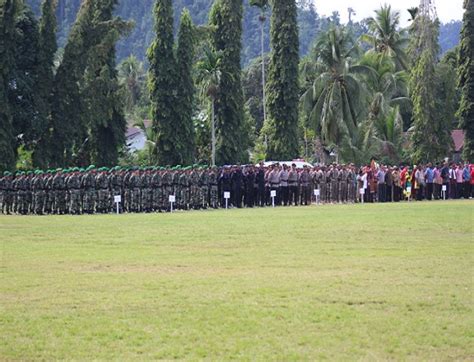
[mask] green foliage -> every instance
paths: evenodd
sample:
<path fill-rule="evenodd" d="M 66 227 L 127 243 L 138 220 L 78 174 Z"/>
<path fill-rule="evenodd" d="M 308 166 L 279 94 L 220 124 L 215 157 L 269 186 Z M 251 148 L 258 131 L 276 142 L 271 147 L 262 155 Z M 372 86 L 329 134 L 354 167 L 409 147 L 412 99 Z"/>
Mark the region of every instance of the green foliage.
<path fill-rule="evenodd" d="M 179 135 L 179 143 L 175 146 L 180 155 L 180 165 L 190 165 L 194 162 L 195 146 L 195 137 L 193 117 L 195 106 L 195 88 L 193 76 L 193 69 L 195 50 L 195 40 L 196 42 L 195 28 L 189 11 L 185 9 L 182 14 L 179 28 L 177 50 L 176 52 L 177 66 L 177 124 L 175 130 Z"/>
<path fill-rule="evenodd" d="M 16 159 L 16 151 L 15 138 L 12 123 L 12 117 L 8 97 L 10 79 L 11 73 L 15 67 L 15 33 L 16 35 L 15 20 L 20 4 L 18 0 L 1 0 L 0 3 L 0 38 L 0 57 L 2 64 L 0 71 L 0 164 L 0 172 L 7 170 L 14 170 Z"/>
<path fill-rule="evenodd" d="M 57 2 L 56 0 L 45 0 L 42 5 L 42 15 L 39 24 L 38 76 L 36 88 L 39 103 L 37 108 L 40 122 L 38 122 L 36 138 L 37 136 L 37 141 L 33 155 L 34 165 L 44 169 L 47 165 L 49 159 L 53 157 L 49 153 L 48 144 L 48 128 L 51 109 L 50 105 L 52 100 L 51 95 L 53 87 L 54 77 L 54 64 L 55 54 L 57 50 L 56 33 L 57 23 L 55 13 Z"/>
<path fill-rule="evenodd" d="M 416 163 L 439 160 L 447 156 L 451 145 L 450 128 L 453 121 L 444 119 L 440 117 L 440 113 L 436 107 L 436 102 L 434 90 L 436 86 L 436 71 L 437 57 L 439 48 L 437 43 L 439 27 L 439 23 L 432 21 L 424 15 L 420 14 L 416 18 L 411 29 L 412 33 L 412 38 L 410 48 L 410 52 L 413 62 L 410 77 L 410 86 L 411 98 L 413 105 L 413 127 L 412 131 L 413 151 L 413 159 Z"/>
<path fill-rule="evenodd" d="M 132 55 L 121 62 L 118 67 L 118 75 L 125 103 L 124 109 L 128 119 L 135 120 L 141 119 L 149 117 L 148 110 L 150 107 L 150 99 L 147 86 L 147 75 L 144 69 L 143 63 L 138 60 L 138 58 Z"/>
<path fill-rule="evenodd" d="M 463 25 L 459 55 L 459 81 L 458 83 L 461 90 L 461 99 L 459 109 L 457 114 L 460 120 L 460 126 L 465 132 L 465 139 L 463 153 L 463 158 L 468 161 L 474 162 L 474 60 L 474 2 L 471 0 L 465 0 L 464 6 L 465 11 L 463 21 Z"/>
<path fill-rule="evenodd" d="M 271 41 L 272 51 L 270 57 L 269 75 L 267 85 L 267 97 L 268 119 L 271 129 L 268 146 L 267 157 L 274 160 L 292 159 L 298 156 L 299 152 L 297 133 L 298 121 L 298 101 L 299 97 L 298 72 L 299 55 L 298 42 L 297 9 L 295 1 L 274 0 L 273 5 L 273 11 L 271 19 Z"/>
<path fill-rule="evenodd" d="M 153 122 L 152 126 L 157 137 L 155 150 L 158 163 L 168 165 L 178 165 L 181 161 L 180 153 L 175 149 L 180 143 L 179 135 L 176 129 L 178 123 L 177 98 L 177 85 L 176 62 L 174 52 L 173 23 L 173 9 L 171 0 L 157 0 L 154 9 L 156 37 L 148 50 L 148 59 L 150 64 L 149 75 L 149 83 L 150 95 L 152 103 L 152 114 Z"/>
<path fill-rule="evenodd" d="M 220 62 L 221 76 L 215 104 L 217 139 L 216 164 L 232 164 L 240 162 L 245 162 L 248 158 L 247 152 L 248 146 L 248 135 L 243 132 L 244 120 L 243 94 L 241 83 L 241 45 L 242 23 L 242 1 L 216 0 L 210 14 L 210 24 L 212 28 L 212 43 L 215 50 L 223 53 Z"/>
<path fill-rule="evenodd" d="M 370 18 L 368 22 L 369 30 L 369 34 L 362 35 L 361 39 L 372 46 L 374 51 L 382 54 L 391 58 L 395 63 L 397 70 L 407 70 L 409 63 L 405 50 L 408 44 L 409 40 L 405 30 L 399 30 L 400 14 L 398 11 L 392 11 L 391 5 L 383 5 L 381 8 L 375 11 L 375 17 Z"/>

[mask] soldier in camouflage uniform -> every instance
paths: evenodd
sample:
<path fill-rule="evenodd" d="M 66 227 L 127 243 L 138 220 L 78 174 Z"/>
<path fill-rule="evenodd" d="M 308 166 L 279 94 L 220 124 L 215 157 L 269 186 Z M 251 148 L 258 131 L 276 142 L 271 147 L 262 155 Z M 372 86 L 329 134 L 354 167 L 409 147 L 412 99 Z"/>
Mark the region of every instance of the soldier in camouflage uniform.
<path fill-rule="evenodd" d="M 210 169 L 208 174 L 209 190 L 209 206 L 215 209 L 217 209 L 219 205 L 219 194 L 218 183 L 219 181 L 218 176 L 217 169 L 214 165 L 211 170 Z"/>
<path fill-rule="evenodd" d="M 169 196 L 174 194 L 173 193 L 173 176 L 171 172 L 171 170 L 167 169 L 163 171 L 162 178 L 163 191 L 161 195 L 162 195 L 162 209 L 165 210 L 169 210 Z"/>
<path fill-rule="evenodd" d="M 11 173 L 7 171 L 5 171 L 2 183 L 3 196 L 2 209 L 1 208 L 2 213 L 6 214 L 8 215 L 12 213 L 13 209 L 12 210 L 13 204 L 13 191 L 12 187 L 13 178 Z"/>
<path fill-rule="evenodd" d="M 146 212 L 148 213 L 152 211 L 152 205 L 153 197 L 151 185 L 151 173 L 149 169 L 145 169 L 147 170 L 144 170 L 141 176 L 141 192 L 142 196 L 141 200 L 142 204 L 142 211 Z"/>
<path fill-rule="evenodd" d="M 45 199 L 44 204 L 44 213 L 47 214 L 52 214 L 53 210 L 54 202 L 54 193 L 52 189 L 52 184 L 53 178 L 51 169 L 45 172 L 47 173 L 46 174 L 44 180 Z"/>
<path fill-rule="evenodd" d="M 34 206 L 34 210 L 32 212 L 37 215 L 43 215 L 44 211 L 45 194 L 45 180 L 43 174 L 43 172 L 39 170 L 35 172 L 35 176 L 32 180 L 32 190 L 34 202 L 33 201 Z"/>
<path fill-rule="evenodd" d="M 339 203 L 345 203 L 347 200 L 347 173 L 345 165 L 339 167 L 339 178 L 338 180 L 339 184 L 339 189 L 338 187 L 339 192 L 338 199 Z"/>
<path fill-rule="evenodd" d="M 25 201 L 26 205 L 25 206 L 26 211 L 25 209 L 26 214 L 29 214 L 33 212 L 34 205 L 33 201 L 32 186 L 31 188 L 32 179 L 34 175 L 33 171 L 28 171 L 24 182 L 25 192 Z"/>
<path fill-rule="evenodd" d="M 124 198 L 123 187 L 123 177 L 124 173 L 121 169 L 121 168 L 117 166 L 117 167 L 113 168 L 111 174 L 109 175 L 110 181 L 110 186 L 112 191 L 111 198 L 112 201 L 115 196 L 121 196 L 121 202 L 119 206 L 120 209 L 123 209 L 123 205 L 125 197 Z"/>
<path fill-rule="evenodd" d="M 130 195 L 130 203 L 129 212 L 140 212 L 141 200 L 141 178 L 140 173 L 138 169 L 137 169 L 132 172 L 132 174 L 129 179 Z"/>
<path fill-rule="evenodd" d="M 176 198 L 176 207 L 178 207 L 180 201 L 179 201 L 181 197 L 180 175 L 181 171 L 178 167 L 176 167 L 171 171 L 175 171 L 171 173 L 172 177 L 172 183 L 173 193 L 170 195 L 174 195 Z"/>
<path fill-rule="evenodd" d="M 207 209 L 209 204 L 209 175 L 208 171 L 206 167 L 202 167 L 200 173 L 199 185 L 200 189 L 200 198 L 201 208 L 203 209 Z"/>
<path fill-rule="evenodd" d="M 180 195 L 178 207 L 182 210 L 187 210 L 188 208 L 189 203 L 190 199 L 190 168 L 185 168 L 181 173 L 179 179 L 180 191 Z"/>
<path fill-rule="evenodd" d="M 55 213 L 63 216 L 66 212 L 66 188 L 64 175 L 61 169 L 57 169 L 54 177 L 53 178 L 53 189 L 55 196 Z"/>
<path fill-rule="evenodd" d="M 337 202 L 338 188 L 338 178 L 339 174 L 336 167 L 334 165 L 329 168 L 327 174 L 328 194 L 327 198 L 329 202 L 333 203 Z"/>
<path fill-rule="evenodd" d="M 73 169 L 73 173 L 67 178 L 66 184 L 69 194 L 69 212 L 74 215 L 78 215 L 82 213 L 81 184 L 81 175 L 79 169 L 75 168 L 77 169 Z"/>
<path fill-rule="evenodd" d="M 152 174 L 151 179 L 152 204 L 153 211 L 157 212 L 161 212 L 163 209 L 163 184 L 161 171 L 155 168 Z"/>
<path fill-rule="evenodd" d="M 189 194 L 188 192 L 189 198 L 189 204 L 190 208 L 196 210 L 200 209 L 202 204 L 200 184 L 200 176 L 198 172 L 197 165 L 194 165 L 191 170 L 188 171 L 188 175 Z"/>
<path fill-rule="evenodd" d="M 96 207 L 96 212 L 101 213 L 108 213 L 111 208 L 110 195 L 109 178 L 107 173 L 108 169 L 104 167 L 99 170 L 96 176 L 96 192 L 97 196 Z"/>
<path fill-rule="evenodd" d="M 83 194 L 83 212 L 89 214 L 93 214 L 95 211 L 96 191 L 96 187 L 95 166 L 91 165 L 82 176 L 81 181 L 81 186 Z"/>

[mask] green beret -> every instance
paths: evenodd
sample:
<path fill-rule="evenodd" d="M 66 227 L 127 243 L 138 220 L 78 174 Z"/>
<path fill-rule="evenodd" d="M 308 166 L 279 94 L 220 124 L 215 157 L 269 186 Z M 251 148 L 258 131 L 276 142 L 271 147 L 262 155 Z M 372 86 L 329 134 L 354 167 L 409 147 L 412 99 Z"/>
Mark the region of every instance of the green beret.
<path fill-rule="evenodd" d="M 5 171 L 3 174 L 3 176 L 11 176 L 12 175 L 9 171 Z"/>

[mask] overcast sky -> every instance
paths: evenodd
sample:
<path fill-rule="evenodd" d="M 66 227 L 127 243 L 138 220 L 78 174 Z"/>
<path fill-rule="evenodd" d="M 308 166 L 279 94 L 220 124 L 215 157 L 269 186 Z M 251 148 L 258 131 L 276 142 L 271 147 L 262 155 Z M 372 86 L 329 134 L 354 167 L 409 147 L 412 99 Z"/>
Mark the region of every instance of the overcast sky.
<path fill-rule="evenodd" d="M 409 19 L 409 15 L 406 9 L 420 5 L 420 0 L 335 0 L 313 0 L 316 6 L 318 13 L 324 15 L 329 15 L 336 10 L 341 14 L 341 18 L 344 23 L 348 21 L 347 8 L 351 7 L 358 13 L 353 17 L 356 21 L 373 15 L 373 11 L 385 3 L 390 4 L 395 9 L 399 10 L 401 13 L 401 17 L 402 25 L 407 25 L 407 20 Z M 463 0 L 435 0 L 438 15 L 441 21 L 445 23 L 451 20 L 462 20 L 463 8 L 462 9 Z"/>

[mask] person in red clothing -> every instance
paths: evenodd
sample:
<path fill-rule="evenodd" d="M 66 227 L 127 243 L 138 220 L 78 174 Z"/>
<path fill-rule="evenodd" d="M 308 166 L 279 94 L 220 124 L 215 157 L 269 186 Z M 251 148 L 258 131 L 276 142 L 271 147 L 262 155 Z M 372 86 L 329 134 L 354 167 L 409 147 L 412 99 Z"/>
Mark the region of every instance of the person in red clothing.
<path fill-rule="evenodd" d="M 470 181 L 471 189 L 470 198 L 472 199 L 474 196 L 474 164 L 471 164 L 470 167 Z"/>

